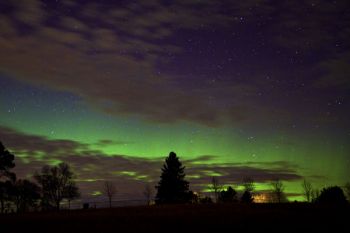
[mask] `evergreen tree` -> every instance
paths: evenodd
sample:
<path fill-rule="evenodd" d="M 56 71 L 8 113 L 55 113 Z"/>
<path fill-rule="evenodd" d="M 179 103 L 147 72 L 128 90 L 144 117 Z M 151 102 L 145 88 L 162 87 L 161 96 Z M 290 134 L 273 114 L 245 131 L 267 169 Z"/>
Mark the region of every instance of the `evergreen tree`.
<path fill-rule="evenodd" d="M 166 159 L 162 169 L 162 173 L 160 177 L 160 181 L 156 187 L 157 191 L 156 198 L 156 204 L 171 203 L 185 203 L 189 201 L 189 183 L 185 179 L 184 167 L 174 152 L 170 152 L 169 156 Z"/>
<path fill-rule="evenodd" d="M 11 178 L 15 175 L 9 171 L 13 168 L 15 167 L 14 159 L 14 155 L 7 150 L 0 141 L 0 179 L 2 176 L 6 176 Z"/>

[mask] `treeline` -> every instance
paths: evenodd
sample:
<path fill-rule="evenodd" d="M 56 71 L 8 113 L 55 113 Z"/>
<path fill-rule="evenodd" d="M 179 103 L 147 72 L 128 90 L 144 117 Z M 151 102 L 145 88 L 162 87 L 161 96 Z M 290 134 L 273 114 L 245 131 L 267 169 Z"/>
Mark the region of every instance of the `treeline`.
<path fill-rule="evenodd" d="M 80 197 L 80 193 L 78 187 L 74 181 L 74 175 L 67 163 L 61 163 L 56 166 L 44 166 L 40 171 L 36 171 L 33 177 L 35 182 L 25 179 L 17 179 L 16 174 L 11 171 L 15 166 L 14 160 L 15 156 L 6 149 L 0 141 L 0 203 L 1 213 L 13 211 L 21 212 L 37 210 L 59 210 L 62 201 L 67 200 L 69 208 L 71 201 Z M 254 202 L 255 196 L 255 184 L 253 179 L 249 178 L 244 178 L 242 182 L 244 189 L 240 196 L 236 190 L 231 186 L 223 187 L 220 183 L 217 177 L 213 177 L 209 188 L 214 197 L 200 195 L 190 190 L 189 183 L 185 178 L 185 168 L 182 164 L 177 156 L 173 151 L 169 155 L 165 160 L 164 164 L 161 170 L 160 180 L 154 188 L 147 184 L 143 193 L 149 205 L 155 199 L 155 204 L 177 204 L 190 203 L 194 204 L 203 203 L 235 203 L 239 202 L 248 204 Z M 329 187 L 325 188 L 320 191 L 314 188 L 310 182 L 304 180 L 302 184 L 303 193 L 307 202 L 315 203 L 340 204 L 345 204 L 347 201 L 343 189 L 337 186 Z M 268 193 L 268 198 L 264 202 L 280 203 L 288 201 L 284 191 L 285 187 L 281 180 L 277 179 L 271 182 L 271 192 Z M 108 198 L 109 206 L 112 207 L 112 200 L 117 191 L 116 186 L 110 181 L 106 181 L 102 190 L 103 194 Z M 344 190 L 350 199 L 350 184 L 347 184 Z M 153 190 L 155 188 L 157 192 L 154 199 Z"/>
<path fill-rule="evenodd" d="M 162 169 L 162 173 L 158 185 L 156 186 L 157 192 L 155 200 L 156 204 L 168 203 L 166 204 L 177 203 L 233 203 L 237 202 L 246 203 L 250 203 L 254 202 L 254 193 L 255 187 L 254 180 L 250 178 L 244 178 L 242 184 L 244 188 L 243 192 L 239 198 L 238 193 L 232 186 L 224 187 L 220 184 L 217 177 L 213 177 L 210 186 L 211 191 L 214 195 L 214 201 L 211 197 L 205 196 L 201 196 L 189 190 L 189 182 L 185 180 L 185 176 L 184 167 L 174 152 L 171 152 L 166 159 Z M 302 184 L 303 193 L 307 202 L 322 204 L 346 204 L 347 200 L 345 195 L 343 189 L 337 186 L 333 186 L 324 188 L 320 191 L 313 188 L 311 183 L 305 180 L 304 180 Z M 267 198 L 263 202 L 280 203 L 287 202 L 288 200 L 284 191 L 285 187 L 283 183 L 280 179 L 276 179 L 270 182 L 271 191 L 265 194 Z M 349 183 L 345 185 L 345 190 L 348 197 L 350 200 L 350 185 Z"/>
<path fill-rule="evenodd" d="M 222 187 L 219 183 L 218 179 L 215 177 L 212 178 L 212 183 L 210 189 L 214 194 L 215 200 L 208 196 L 202 196 L 194 192 L 189 189 L 189 182 L 185 180 L 185 168 L 182 164 L 177 156 L 174 152 L 170 152 L 169 156 L 165 160 L 165 162 L 162 168 L 162 171 L 158 185 L 156 186 L 157 192 L 155 199 L 156 204 L 188 203 L 231 203 L 240 201 L 246 203 L 252 203 L 254 199 L 252 193 L 254 189 L 254 181 L 248 178 L 244 180 L 244 185 L 245 189 L 243 194 L 240 199 L 238 199 L 237 192 L 230 186 L 226 188 Z"/>
<path fill-rule="evenodd" d="M 35 182 L 25 179 L 17 179 L 16 174 L 11 171 L 15 166 L 14 160 L 15 156 L 6 149 L 0 141 L 0 203 L 1 213 L 9 212 L 14 210 L 17 212 L 22 212 L 36 210 L 50 210 L 55 209 L 59 210 L 61 201 L 65 198 L 69 204 L 71 200 L 81 197 L 80 196 L 79 190 L 73 179 L 74 178 L 73 173 L 70 168 L 66 163 L 61 163 L 56 166 L 44 166 L 41 171 L 35 172 L 34 177 Z"/>

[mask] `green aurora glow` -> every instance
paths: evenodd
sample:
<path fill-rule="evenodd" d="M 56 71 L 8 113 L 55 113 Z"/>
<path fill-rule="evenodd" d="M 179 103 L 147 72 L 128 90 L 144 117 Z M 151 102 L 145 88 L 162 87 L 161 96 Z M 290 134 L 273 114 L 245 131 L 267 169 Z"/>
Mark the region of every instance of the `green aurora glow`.
<path fill-rule="evenodd" d="M 119 198 L 140 198 L 145 184 L 156 185 L 164 158 L 172 151 L 176 152 L 186 167 L 193 191 L 206 192 L 212 176 L 218 176 L 223 185 L 231 185 L 241 191 L 240 183 L 245 176 L 254 176 L 258 191 L 268 191 L 273 178 L 281 176 L 290 200 L 301 200 L 301 182 L 306 177 L 317 189 L 330 185 L 342 186 L 350 180 L 350 123 L 349 41 L 350 21 L 344 11 L 349 5 L 348 0 L 310 2 L 276 1 L 119 1 L 51 1 L 34 0 L 20 2 L 0 0 L 0 141 L 16 155 L 16 172 L 19 177 L 30 178 L 34 171 L 47 164 L 55 165 L 62 161 L 69 162 L 77 175 L 77 181 L 85 198 L 101 196 L 101 186 L 105 180 L 114 180 L 121 190 Z"/>
<path fill-rule="evenodd" d="M 176 151 L 182 160 L 193 159 L 202 155 L 212 155 L 217 156 L 209 161 L 200 161 L 199 164 L 212 163 L 224 165 L 228 163 L 286 161 L 297 165 L 297 172 L 301 175 L 311 179 L 320 188 L 327 185 L 336 184 L 341 185 L 347 181 L 347 159 L 348 152 L 345 141 L 337 140 L 327 137 L 327 132 L 314 131 L 308 132 L 277 130 L 273 132 L 262 132 L 239 129 L 232 127 L 219 127 L 213 128 L 186 123 L 179 123 L 170 125 L 164 124 L 156 124 L 126 117 L 117 117 L 98 112 L 91 109 L 78 99 L 70 106 L 55 106 L 56 103 L 48 101 L 34 101 L 28 97 L 28 101 L 24 101 L 18 104 L 15 111 L 10 111 L 11 102 L 2 103 L 0 107 L 1 117 L 0 125 L 20 130 L 22 133 L 45 136 L 49 139 L 64 139 L 76 141 L 83 144 L 89 144 L 92 149 L 102 151 L 104 156 L 122 155 L 152 159 L 163 159 L 171 151 Z M 290 193 L 301 193 L 300 181 L 288 181 L 286 185 L 286 191 Z M 118 171 L 119 175 L 125 175 L 137 180 L 147 180 L 147 176 L 138 174 L 133 171 Z M 271 187 L 268 183 L 257 184 L 257 190 L 267 190 Z M 97 142 L 108 139 L 116 143 L 104 145 Z M 210 170 L 207 177 L 223 175 Z M 25 160 L 27 154 L 17 154 L 18 158 Z M 46 111 L 50 106 L 54 106 L 55 111 Z M 50 164 L 56 164 L 61 161 L 52 160 Z M 199 178 L 200 175 L 193 174 L 191 178 Z M 302 200 L 302 197 L 292 197 L 292 199 Z M 314 179 L 313 176 L 325 177 L 321 179 Z M 38 154 L 38 159 L 46 156 Z M 62 96 L 66 93 L 55 93 Z M 94 182 L 94 179 L 88 179 L 89 182 Z M 44 95 L 37 96 L 42 99 Z"/>

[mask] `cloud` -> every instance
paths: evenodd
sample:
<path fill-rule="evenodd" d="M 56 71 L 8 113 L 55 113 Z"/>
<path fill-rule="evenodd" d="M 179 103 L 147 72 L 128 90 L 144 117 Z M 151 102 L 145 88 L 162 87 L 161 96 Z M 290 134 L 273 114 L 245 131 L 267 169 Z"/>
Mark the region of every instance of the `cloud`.
<path fill-rule="evenodd" d="M 198 163 L 209 162 L 214 159 L 218 157 L 217 156 L 209 155 L 201 155 L 203 156 L 199 156 L 193 159 L 187 159 L 185 162 L 188 164 L 193 164 Z"/>
<path fill-rule="evenodd" d="M 24 134 L 11 128 L 5 127 L 0 126 L 0 139 L 6 141 L 6 146 L 12 149 L 16 152 L 19 152 L 25 154 L 32 154 L 43 153 L 47 155 L 68 154 L 74 154 L 79 152 L 77 151 L 85 150 L 88 148 L 86 144 L 79 143 L 75 141 L 71 140 L 50 140 L 43 136 L 39 136 L 27 134 Z"/>
<path fill-rule="evenodd" d="M 302 179 L 302 176 L 298 174 L 297 170 L 291 169 L 289 167 L 281 166 L 277 167 L 273 166 L 257 167 L 248 163 L 234 163 L 232 164 L 224 164 L 198 165 L 191 167 L 187 169 L 189 175 L 195 177 L 195 185 L 208 185 L 212 176 L 219 176 L 220 182 L 223 184 L 234 184 L 238 185 L 242 183 L 243 179 L 247 177 L 252 178 L 255 182 L 260 183 L 264 183 L 269 182 L 277 178 L 286 181 L 294 181 Z M 284 163 L 289 164 L 288 161 Z"/>
<path fill-rule="evenodd" d="M 348 6 L 348 2 L 345 0 L 335 2 L 323 1 L 301 1 L 303 2 L 289 1 L 279 2 L 273 6 L 271 13 L 277 17 L 276 22 L 272 27 L 275 33 L 277 41 L 281 45 L 285 47 L 296 49 L 321 50 L 325 49 L 329 51 L 334 46 L 329 46 L 330 43 L 335 43 L 341 41 L 346 42 L 344 35 L 344 30 L 348 30 L 350 21 L 349 17 L 341 12 Z M 333 30 L 338 27 L 343 29 L 341 30 Z"/>
<path fill-rule="evenodd" d="M 17 4 L 13 6 L 15 10 L 14 16 L 19 22 L 24 23 L 29 26 L 35 27 L 39 24 L 43 23 L 44 19 L 45 21 L 45 16 L 47 16 L 44 10 L 43 9 L 43 5 L 41 1 L 30 1 L 32 2 L 25 1 L 21 1 Z"/>
<path fill-rule="evenodd" d="M 323 61 L 316 66 L 315 69 L 319 73 L 321 73 L 321 78 L 315 81 L 315 85 L 322 88 L 329 87 L 335 88 L 350 89 L 350 70 L 349 66 L 350 62 L 350 53 L 348 52 L 339 54 L 333 58 Z"/>
<path fill-rule="evenodd" d="M 225 81 L 217 81 L 214 86 L 205 78 L 201 79 L 195 75 L 195 85 L 190 85 L 192 75 L 175 75 L 181 72 L 176 64 L 182 61 L 173 60 L 173 56 L 186 53 L 187 45 L 178 41 L 178 35 L 186 35 L 190 32 L 202 31 L 207 32 L 213 29 L 225 31 L 230 30 L 240 32 L 243 22 L 248 25 L 255 25 L 258 16 L 263 31 L 271 37 L 270 45 L 275 49 L 286 48 L 297 51 L 300 47 L 322 52 L 327 44 L 341 42 L 344 47 L 349 29 L 349 21 L 341 12 L 344 7 L 344 1 L 339 1 L 335 4 L 317 1 L 302 3 L 303 9 L 296 3 L 290 2 L 271 3 L 271 1 L 253 0 L 232 3 L 227 1 L 178 1 L 169 2 L 157 1 L 149 1 L 137 3 L 125 2 L 116 8 L 105 2 L 92 2 L 76 4 L 72 1 L 63 1 L 59 3 L 45 4 L 40 1 L 1 3 L 5 10 L 0 16 L 1 31 L 0 38 L 0 71 L 22 81 L 52 89 L 67 91 L 81 97 L 93 107 L 105 113 L 120 116 L 135 116 L 143 120 L 160 123 L 172 123 L 180 121 L 188 121 L 212 127 L 247 122 L 259 115 L 259 122 L 268 119 L 274 122 L 288 116 L 283 107 L 270 106 L 262 101 L 257 94 L 260 89 L 273 96 L 272 85 L 261 79 L 263 73 L 276 73 L 276 80 L 281 76 L 286 76 L 285 72 L 279 72 L 275 65 L 257 65 L 249 61 L 242 66 L 251 71 L 242 78 L 250 82 L 239 81 L 231 71 Z M 348 83 L 348 78 L 338 70 L 346 71 L 346 60 L 322 60 L 319 64 L 328 71 L 318 81 L 325 88 L 330 81 L 338 86 Z M 343 30 L 339 30 L 334 34 L 328 32 L 340 23 Z M 338 14 L 342 17 L 341 21 L 337 20 Z M 207 76 L 218 76 L 209 72 Z M 307 18 L 306 10 L 312 15 Z M 335 51 L 325 51 L 331 55 Z M 67 15 L 66 12 L 75 12 Z"/>
<path fill-rule="evenodd" d="M 319 88 L 349 88 L 349 80 L 348 71 L 349 56 L 348 49 L 350 44 L 348 39 L 350 34 L 350 18 L 348 14 L 344 14 L 344 10 L 350 6 L 347 0 L 335 1 L 337 2 L 325 1 L 301 1 L 303 2 L 289 1 L 279 2 L 275 7 L 275 12 L 285 9 L 278 17 L 277 24 L 273 25 L 272 30 L 280 32 L 274 36 L 277 44 L 289 49 L 296 51 L 315 54 L 314 65 L 310 65 L 317 71 L 312 75 L 315 77 L 314 83 Z M 306 55 L 304 60 L 309 59 Z M 309 76 L 306 73 L 305 77 Z"/>
<path fill-rule="evenodd" d="M 119 141 L 115 140 L 104 139 L 100 140 L 95 144 L 98 146 L 103 146 L 118 145 L 123 145 L 135 143 L 130 141 L 117 140 Z"/>
<path fill-rule="evenodd" d="M 20 80 L 46 87 L 71 92 L 82 97 L 91 105 L 102 111 L 115 115 L 133 115 L 151 121 L 168 123 L 180 121 L 189 121 L 210 126 L 219 125 L 225 121 L 239 121 L 245 118 L 242 108 L 236 104 L 230 105 L 226 110 L 202 97 L 209 96 L 212 90 L 208 89 L 193 92 L 173 85 L 175 81 L 171 75 L 159 73 L 159 65 L 165 62 L 169 53 L 178 53 L 182 52 L 182 47 L 167 41 L 180 30 L 194 29 L 200 25 L 204 27 L 216 26 L 225 27 L 233 18 L 229 15 L 221 13 L 221 5 L 213 4 L 209 2 L 202 3 L 177 1 L 168 6 L 156 1 L 146 2 L 139 4 L 128 3 L 118 8 L 111 7 L 107 4 L 82 4 L 80 13 L 74 17 L 55 14 L 57 23 L 47 23 L 48 17 L 53 17 L 49 7 L 38 1 L 34 1 L 25 7 L 12 3 L 13 11 L 1 16 L 2 31 L 0 35 L 0 53 L 7 56 L 0 56 L 0 70 Z M 222 86 L 221 93 L 227 93 L 238 101 L 239 91 L 231 94 L 227 86 Z M 151 8 L 153 11 L 143 12 L 143 8 Z M 195 10 L 199 7 L 204 11 Z M 102 18 L 100 11 L 104 13 Z M 25 36 L 21 33 L 25 30 Z"/>
<path fill-rule="evenodd" d="M 91 150 L 89 145 L 70 140 L 55 140 L 40 136 L 28 134 L 6 127 L 0 127 L 0 139 L 7 148 L 14 153 L 16 157 L 15 161 L 16 163 L 15 171 L 20 178 L 26 177 L 30 178 L 32 174 L 46 164 L 52 164 L 52 161 L 62 162 L 66 162 L 71 165 L 77 177 L 77 182 L 83 193 L 84 198 L 90 198 L 93 191 L 101 190 L 105 180 L 111 180 L 116 183 L 119 190 L 119 198 L 142 198 L 142 191 L 146 183 L 156 184 L 158 182 L 162 165 L 165 159 L 161 158 L 148 159 L 144 157 L 127 156 L 115 154 L 111 156 L 97 150 Z M 302 179 L 296 166 L 286 161 L 280 161 L 268 163 L 247 162 L 243 163 L 213 163 L 212 161 L 217 156 L 207 155 L 203 155 L 193 159 L 183 160 L 183 163 L 186 167 L 186 173 L 191 184 L 191 188 L 196 191 L 200 191 L 208 185 L 213 174 L 220 175 L 220 182 L 227 184 L 240 184 L 244 177 L 250 177 L 259 183 L 269 182 L 277 177 L 285 181 L 293 181 Z M 115 142 L 103 140 L 108 144 Z M 40 156 L 36 156 L 39 152 Z"/>

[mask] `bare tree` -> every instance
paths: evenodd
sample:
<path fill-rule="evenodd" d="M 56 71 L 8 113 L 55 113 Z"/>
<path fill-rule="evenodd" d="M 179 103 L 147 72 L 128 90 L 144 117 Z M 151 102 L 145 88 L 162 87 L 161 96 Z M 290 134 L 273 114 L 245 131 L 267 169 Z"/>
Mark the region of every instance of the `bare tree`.
<path fill-rule="evenodd" d="M 253 179 L 249 177 L 245 177 L 247 178 L 244 178 L 242 184 L 244 188 L 244 190 L 251 193 L 253 192 L 255 188 L 255 184 Z"/>
<path fill-rule="evenodd" d="M 241 202 L 246 203 L 252 203 L 254 201 L 253 192 L 255 188 L 255 184 L 253 179 L 249 177 L 245 177 L 243 180 L 242 185 L 244 187 L 244 191 L 241 197 Z"/>
<path fill-rule="evenodd" d="M 74 182 L 70 182 L 66 187 L 65 193 L 65 197 L 68 201 L 68 209 L 70 209 L 71 205 L 71 201 L 80 197 L 81 195 L 78 188 L 75 184 Z"/>
<path fill-rule="evenodd" d="M 24 179 L 24 180 L 20 179 L 15 181 L 15 183 L 13 187 L 12 194 L 12 199 L 16 207 L 18 213 L 19 212 L 24 212 L 30 209 L 31 208 L 35 208 L 37 202 L 40 198 L 40 187 L 36 184 L 28 180 Z"/>
<path fill-rule="evenodd" d="M 314 202 L 319 198 L 320 194 L 320 190 L 318 189 L 313 189 L 311 192 L 311 201 Z"/>
<path fill-rule="evenodd" d="M 210 189 L 214 192 L 215 202 L 218 203 L 220 193 L 222 189 L 222 187 L 219 183 L 219 181 L 217 177 L 212 177 Z"/>
<path fill-rule="evenodd" d="M 56 166 L 44 166 L 40 172 L 36 172 L 34 175 L 35 180 L 39 183 L 41 187 L 42 197 L 42 204 L 44 208 L 51 208 L 51 206 L 55 206 L 57 210 L 59 210 L 62 199 L 66 198 L 66 191 L 68 186 L 75 186 L 75 183 L 73 181 L 74 175 L 70 168 L 68 164 L 64 163 L 61 163 Z"/>
<path fill-rule="evenodd" d="M 115 195 L 117 192 L 116 186 L 115 186 L 113 182 L 109 181 L 105 181 L 104 184 L 103 190 L 104 196 L 105 194 L 108 198 L 109 202 L 109 206 L 111 209 L 112 205 L 112 200 Z"/>
<path fill-rule="evenodd" d="M 147 203 L 147 205 L 150 205 L 152 200 L 153 192 L 153 191 L 150 184 L 146 184 L 144 189 L 143 194 L 146 199 Z"/>
<path fill-rule="evenodd" d="M 307 202 L 311 202 L 312 200 L 312 185 L 309 181 L 308 182 L 305 178 L 302 183 L 303 194 Z"/>
<path fill-rule="evenodd" d="M 272 190 L 273 197 L 275 202 L 281 203 L 285 199 L 284 188 L 285 188 L 284 185 L 280 179 L 277 179 L 271 182 Z"/>

